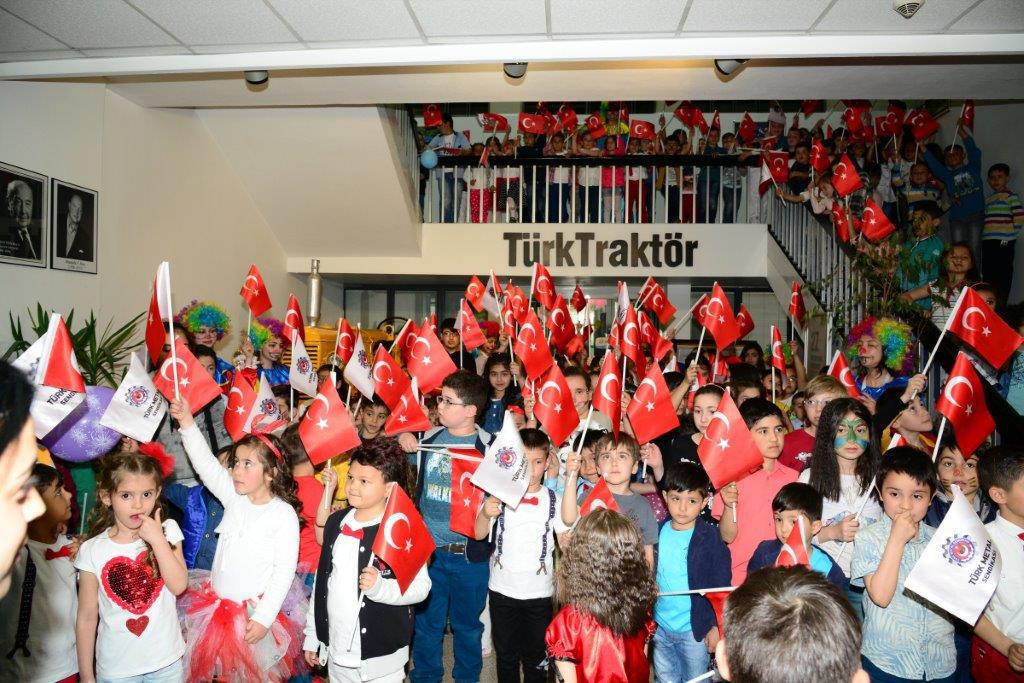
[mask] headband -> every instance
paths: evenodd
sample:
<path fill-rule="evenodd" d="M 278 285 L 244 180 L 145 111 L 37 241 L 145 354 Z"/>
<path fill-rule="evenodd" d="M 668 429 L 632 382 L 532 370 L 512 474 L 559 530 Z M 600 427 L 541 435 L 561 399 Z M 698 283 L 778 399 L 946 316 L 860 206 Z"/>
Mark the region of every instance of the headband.
<path fill-rule="evenodd" d="M 252 435 L 262 442 L 273 454 L 277 460 L 283 462 L 283 457 L 280 451 L 263 432 L 252 432 Z"/>

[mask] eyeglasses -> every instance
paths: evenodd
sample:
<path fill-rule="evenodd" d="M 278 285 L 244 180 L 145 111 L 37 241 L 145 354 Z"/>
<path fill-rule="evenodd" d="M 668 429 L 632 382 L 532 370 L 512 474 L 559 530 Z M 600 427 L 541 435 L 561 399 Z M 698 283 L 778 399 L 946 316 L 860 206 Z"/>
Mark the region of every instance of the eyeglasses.
<path fill-rule="evenodd" d="M 825 399 L 805 399 L 804 403 L 805 407 L 823 407 L 829 402 Z"/>
<path fill-rule="evenodd" d="M 448 406 L 460 406 L 464 407 L 466 404 L 453 401 L 446 397 L 442 396 L 438 398 L 438 404 Z"/>

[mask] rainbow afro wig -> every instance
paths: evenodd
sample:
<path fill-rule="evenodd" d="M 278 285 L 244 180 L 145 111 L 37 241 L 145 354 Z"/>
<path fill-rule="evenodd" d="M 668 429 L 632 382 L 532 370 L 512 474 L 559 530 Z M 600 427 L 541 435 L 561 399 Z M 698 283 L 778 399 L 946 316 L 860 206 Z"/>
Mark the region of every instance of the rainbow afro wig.
<path fill-rule="evenodd" d="M 891 372 L 901 375 L 910 375 L 913 371 L 916 358 L 910 325 L 892 318 L 878 318 L 869 316 L 852 329 L 847 339 L 846 355 L 851 362 L 858 362 L 860 340 L 866 336 L 877 340 L 881 346 L 884 364 Z"/>
<path fill-rule="evenodd" d="M 253 345 L 255 351 L 258 353 L 266 341 L 272 336 L 277 336 L 284 344 L 283 329 L 283 323 L 279 320 L 273 318 L 265 317 L 260 318 L 253 322 L 249 330 L 249 338 Z"/>
<path fill-rule="evenodd" d="M 230 329 L 230 319 L 225 310 L 211 302 L 194 300 L 189 304 L 182 308 L 175 317 L 175 322 L 179 323 L 194 334 L 202 327 L 207 327 L 216 331 L 216 337 L 219 342 Z"/>

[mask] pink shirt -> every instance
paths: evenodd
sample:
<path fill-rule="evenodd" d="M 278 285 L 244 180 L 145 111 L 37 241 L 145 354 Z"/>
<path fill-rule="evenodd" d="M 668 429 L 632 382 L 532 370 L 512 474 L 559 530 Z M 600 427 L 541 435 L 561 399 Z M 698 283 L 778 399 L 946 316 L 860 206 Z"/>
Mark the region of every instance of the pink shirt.
<path fill-rule="evenodd" d="M 769 473 L 763 469 L 738 481 L 738 501 L 737 505 L 738 529 L 736 538 L 729 544 L 732 560 L 732 585 L 740 585 L 746 577 L 747 565 L 756 548 L 762 541 L 776 539 L 772 506 L 772 500 L 784 485 L 797 481 L 799 475 L 795 470 L 777 463 L 773 471 Z M 731 515 L 732 511 L 726 511 L 720 494 L 715 495 L 711 514 L 720 520 L 724 513 Z"/>
<path fill-rule="evenodd" d="M 798 429 L 786 435 L 782 452 L 778 461 L 779 463 L 796 471 L 801 472 L 810 465 L 810 460 L 815 441 L 815 437 L 810 436 L 805 429 Z"/>

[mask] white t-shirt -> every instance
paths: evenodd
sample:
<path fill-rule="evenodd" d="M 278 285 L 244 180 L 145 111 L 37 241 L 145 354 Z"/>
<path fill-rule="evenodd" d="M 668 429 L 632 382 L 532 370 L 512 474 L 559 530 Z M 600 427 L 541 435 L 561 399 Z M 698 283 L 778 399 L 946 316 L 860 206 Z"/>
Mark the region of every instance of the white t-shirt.
<path fill-rule="evenodd" d="M 150 583 L 151 571 L 145 557 L 148 548 L 142 539 L 127 544 L 117 543 L 111 539 L 107 531 L 82 544 L 74 564 L 76 569 L 94 574 L 99 584 L 99 624 L 95 650 L 97 678 L 124 678 L 152 672 L 168 666 L 183 656 L 185 646 L 177 616 L 174 596 L 160 579 L 158 588 Z M 164 535 L 172 546 L 183 541 L 182 531 L 172 519 L 163 522 Z"/>
<path fill-rule="evenodd" d="M 599 166 L 587 166 L 583 167 L 577 167 L 578 181 L 581 186 L 588 187 L 599 187 L 601 184 L 601 172 L 602 168 Z"/>
<path fill-rule="evenodd" d="M 882 519 L 883 513 L 881 506 L 871 495 L 870 491 L 861 493 L 858 477 L 854 475 L 840 474 L 841 495 L 839 500 L 823 499 L 822 527 L 837 524 L 849 514 L 856 514 L 863 504 L 864 506 L 859 518 L 859 530 L 862 530 Z M 846 576 L 850 576 L 853 551 L 853 542 L 846 542 L 831 540 L 817 543 L 820 548 L 828 553 L 840 567 Z M 810 468 L 802 470 L 797 480 L 808 484 L 810 476 Z"/>
<path fill-rule="evenodd" d="M 488 588 L 509 598 L 524 600 L 549 597 L 553 594 L 553 557 L 555 546 L 554 533 L 568 532 L 569 528 L 562 522 L 560 512 L 561 498 L 551 490 L 542 486 L 538 492 L 528 492 L 517 508 L 504 507 L 504 528 L 501 532 L 498 518 L 492 521 L 492 529 L 497 540 L 497 534 L 501 533 L 501 553 L 499 558 L 497 545 L 491 556 L 491 566 Z M 546 549 L 544 553 L 545 524 L 549 516 L 552 496 L 554 500 L 554 514 L 548 525 Z M 542 551 L 544 555 L 544 571 L 540 572 Z M 531 499 L 536 504 L 531 504 L 526 501 Z"/>
<path fill-rule="evenodd" d="M 24 683 L 51 683 L 68 677 L 78 672 L 75 631 L 77 607 L 77 574 L 68 555 L 46 560 L 46 551 L 57 552 L 70 542 L 63 534 L 51 545 L 29 540 L 19 552 L 12 570 L 10 591 L 0 601 L 0 681 L 18 681 Z M 36 571 L 26 648 L 30 656 L 19 650 L 10 658 L 6 657 L 14 647 L 18 627 L 23 585 L 29 555 L 35 565 Z"/>
<path fill-rule="evenodd" d="M 1005 635 L 1013 641 L 1018 643 L 1024 641 L 1024 554 L 1019 534 L 1024 533 L 1024 529 L 1005 519 L 1001 514 L 997 514 L 996 519 L 985 526 L 998 550 L 1002 561 L 999 583 L 985 613 L 995 626 Z"/>

